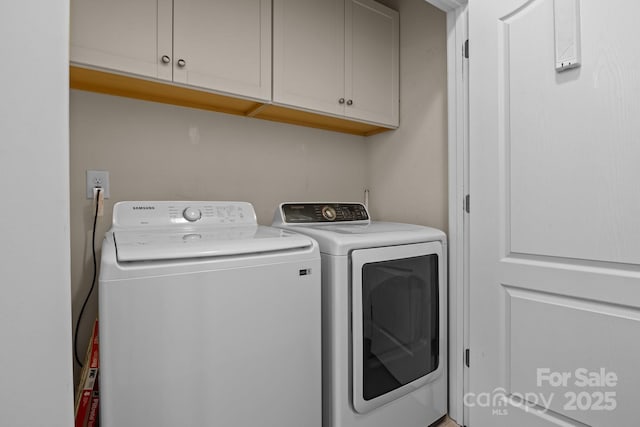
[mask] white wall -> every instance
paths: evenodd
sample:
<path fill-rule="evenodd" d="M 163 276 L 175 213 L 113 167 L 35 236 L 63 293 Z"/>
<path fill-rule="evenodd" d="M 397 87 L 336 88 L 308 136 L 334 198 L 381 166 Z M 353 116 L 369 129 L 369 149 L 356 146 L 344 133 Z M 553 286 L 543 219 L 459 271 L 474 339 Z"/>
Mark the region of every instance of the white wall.
<path fill-rule="evenodd" d="M 71 371 L 71 324 L 70 320 L 68 134 L 68 1 L 35 0 L 27 2 L 5 2 L 0 13 L 0 55 L 5 61 L 0 82 L 0 192 L 3 202 L 3 218 L 0 222 L 0 425 L 9 427 L 70 427 L 73 422 L 73 389 Z"/>
<path fill-rule="evenodd" d="M 85 198 L 85 170 L 90 169 L 104 169 L 110 172 L 111 198 L 105 203 L 105 215 L 98 227 L 97 249 L 100 248 L 102 236 L 110 224 L 113 203 L 122 200 L 239 200 L 251 202 L 256 209 L 259 223 L 270 225 L 275 207 L 282 201 L 319 200 L 360 201 L 363 197 L 366 174 L 366 141 L 362 137 L 230 115 L 79 91 L 71 91 L 70 106 L 71 153 L 71 203 L 72 283 L 75 320 L 91 282 L 92 270 L 91 252 L 92 202 Z M 80 329 L 80 346 L 83 355 L 90 332 L 91 320 L 96 314 L 95 294 Z"/>
<path fill-rule="evenodd" d="M 383 0 L 380 2 L 400 11 L 400 127 L 396 131 L 383 133 L 369 138 L 367 145 L 368 172 L 367 183 L 370 190 L 370 207 L 373 218 L 427 225 L 446 230 L 448 226 L 447 153 L 447 113 L 446 14 L 423 0 Z"/>

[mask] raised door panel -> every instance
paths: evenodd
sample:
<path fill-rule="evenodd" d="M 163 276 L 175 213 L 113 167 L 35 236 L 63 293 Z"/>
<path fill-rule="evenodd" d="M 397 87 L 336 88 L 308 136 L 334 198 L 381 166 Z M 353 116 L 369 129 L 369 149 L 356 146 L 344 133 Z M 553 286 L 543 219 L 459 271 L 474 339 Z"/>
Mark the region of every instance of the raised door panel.
<path fill-rule="evenodd" d="M 264 100 L 271 98 L 271 2 L 267 0 L 174 0 L 174 81 L 207 89 Z"/>
<path fill-rule="evenodd" d="M 554 22 L 554 2 L 538 0 L 505 22 L 504 83 L 505 115 L 502 122 L 509 175 L 506 183 L 509 233 L 506 244 L 512 252 L 529 256 L 551 256 L 594 261 L 640 264 L 640 228 L 637 223 L 640 213 L 640 199 L 632 195 L 638 193 L 638 160 L 640 156 L 640 144 L 635 136 L 640 132 L 640 123 L 635 119 L 640 113 L 639 89 L 640 77 L 635 71 L 640 65 L 640 58 L 627 53 L 635 49 L 624 28 L 608 15 L 612 30 L 594 35 L 587 20 L 598 14 L 589 7 L 582 7 L 582 17 L 585 23 L 581 36 L 585 62 L 581 68 L 558 73 L 547 64 L 554 61 L 554 31 L 539 31 L 543 26 L 552 27 Z"/>
<path fill-rule="evenodd" d="M 339 101 L 344 98 L 344 0 L 274 0 L 274 44 L 273 48 L 274 72 L 273 101 L 275 103 L 338 115 L 343 115 L 345 105 Z"/>
<path fill-rule="evenodd" d="M 168 80 L 172 78 L 171 66 L 162 62 L 161 57 L 166 54 L 171 61 L 171 16 L 172 4 L 171 0 L 114 0 L 107 2 L 96 0 L 74 0 L 71 4 L 71 31 L 70 58 L 73 63 Z"/>
<path fill-rule="evenodd" d="M 345 110 L 345 116 L 391 126 L 398 126 L 399 122 L 399 16 L 397 12 L 371 0 L 347 0 L 345 10 L 345 66 L 345 84 L 347 103 Z"/>

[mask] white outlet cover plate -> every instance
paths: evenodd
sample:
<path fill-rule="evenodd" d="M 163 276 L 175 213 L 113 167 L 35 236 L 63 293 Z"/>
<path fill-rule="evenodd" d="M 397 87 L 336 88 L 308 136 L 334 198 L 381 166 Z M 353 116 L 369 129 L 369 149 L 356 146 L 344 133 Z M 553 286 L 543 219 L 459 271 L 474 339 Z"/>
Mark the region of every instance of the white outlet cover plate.
<path fill-rule="evenodd" d="M 109 176 L 109 171 L 87 170 L 86 173 L 86 195 L 87 199 L 94 199 L 93 191 L 94 187 L 98 184 L 102 187 L 103 196 L 106 200 L 110 197 Z"/>

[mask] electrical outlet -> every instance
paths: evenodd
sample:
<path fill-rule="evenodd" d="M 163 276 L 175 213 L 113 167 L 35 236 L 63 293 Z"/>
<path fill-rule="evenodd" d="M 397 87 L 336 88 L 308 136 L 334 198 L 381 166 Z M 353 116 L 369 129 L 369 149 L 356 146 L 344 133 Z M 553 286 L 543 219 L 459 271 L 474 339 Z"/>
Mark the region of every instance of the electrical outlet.
<path fill-rule="evenodd" d="M 109 171 L 86 170 L 86 193 L 87 199 L 94 199 L 94 193 L 93 189 L 97 187 L 102 188 L 103 197 L 107 200 L 110 196 L 109 179 Z"/>

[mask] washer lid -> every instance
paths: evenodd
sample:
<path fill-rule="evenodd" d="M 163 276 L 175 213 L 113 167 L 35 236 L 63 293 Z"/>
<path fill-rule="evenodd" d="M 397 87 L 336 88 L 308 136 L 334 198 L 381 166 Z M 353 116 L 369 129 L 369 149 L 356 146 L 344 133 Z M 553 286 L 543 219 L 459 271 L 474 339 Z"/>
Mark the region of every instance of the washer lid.
<path fill-rule="evenodd" d="M 163 260 L 176 259 L 230 256 L 246 255 L 311 247 L 314 243 L 310 238 L 286 230 L 263 226 L 246 226 L 205 227 L 174 229 L 117 229 L 113 231 L 117 257 L 118 262 Z"/>

